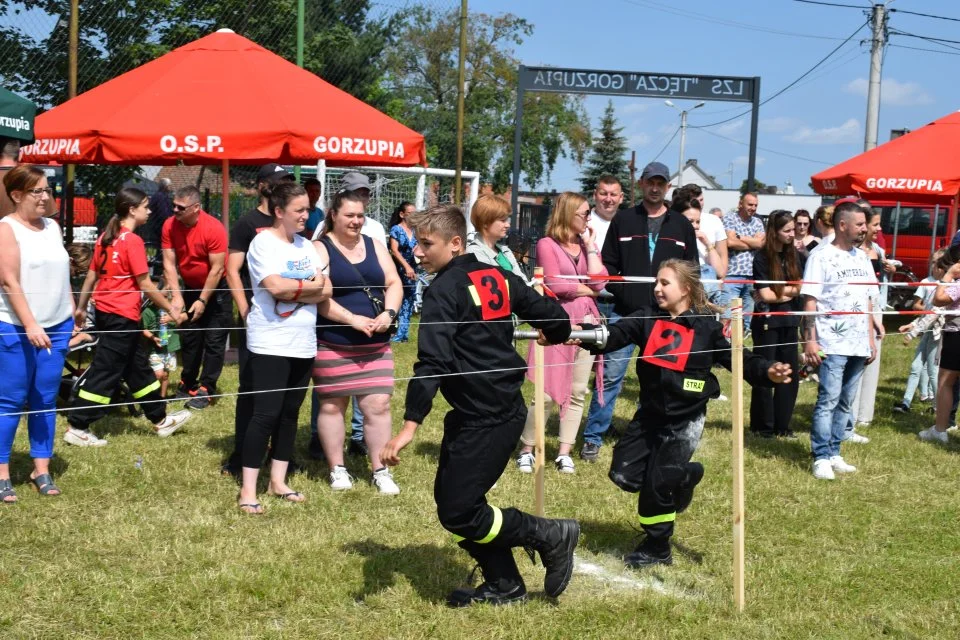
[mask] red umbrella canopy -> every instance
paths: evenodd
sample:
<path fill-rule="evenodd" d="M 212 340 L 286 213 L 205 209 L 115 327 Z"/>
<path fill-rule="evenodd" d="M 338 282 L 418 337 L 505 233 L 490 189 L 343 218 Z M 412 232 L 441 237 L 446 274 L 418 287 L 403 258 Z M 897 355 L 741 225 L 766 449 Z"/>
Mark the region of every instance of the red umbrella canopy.
<path fill-rule="evenodd" d="M 37 117 L 35 126 L 36 142 L 22 151 L 23 162 L 58 162 L 84 164 L 218 164 L 226 160 L 242 163 L 312 163 L 322 158 L 336 165 L 375 165 L 398 166 L 427 165 L 424 137 L 357 99 L 251 41 L 226 29 L 195 41 L 93 89 Z"/>
<path fill-rule="evenodd" d="M 842 195 L 859 194 L 868 199 L 875 198 L 893 201 L 900 200 L 914 203 L 949 204 L 960 189 L 960 155 L 956 151 L 960 146 L 960 112 L 950 114 L 904 136 L 893 140 L 813 176 L 812 181 L 814 191 L 826 195 Z"/>

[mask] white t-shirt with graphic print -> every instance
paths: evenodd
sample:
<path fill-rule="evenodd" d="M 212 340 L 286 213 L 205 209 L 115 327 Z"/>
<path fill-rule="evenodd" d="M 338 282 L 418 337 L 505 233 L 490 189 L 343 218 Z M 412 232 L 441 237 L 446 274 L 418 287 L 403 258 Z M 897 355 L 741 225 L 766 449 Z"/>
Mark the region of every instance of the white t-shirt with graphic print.
<path fill-rule="evenodd" d="M 868 310 L 870 300 L 879 294 L 878 286 L 847 283 L 875 282 L 876 278 L 868 257 L 863 251 L 855 248 L 845 252 L 831 243 L 820 250 L 811 252 L 806 264 L 803 281 L 822 284 L 803 284 L 800 293 L 817 299 L 817 312 L 840 311 L 853 311 L 864 312 Z M 860 356 L 870 357 L 870 333 L 873 329 L 871 315 L 816 315 L 817 342 L 826 355 Z"/>
<path fill-rule="evenodd" d="M 247 334 L 247 345 L 250 351 L 262 355 L 274 355 L 298 358 L 313 358 L 316 354 L 317 305 L 292 302 L 278 302 L 262 285 L 263 280 L 270 275 L 279 275 L 285 278 L 306 280 L 315 275 L 320 264 L 320 258 L 311 241 L 297 235 L 292 243 L 285 242 L 268 230 L 257 235 L 251 243 L 246 256 L 247 264 L 254 293 L 252 303 L 246 320 Z"/>

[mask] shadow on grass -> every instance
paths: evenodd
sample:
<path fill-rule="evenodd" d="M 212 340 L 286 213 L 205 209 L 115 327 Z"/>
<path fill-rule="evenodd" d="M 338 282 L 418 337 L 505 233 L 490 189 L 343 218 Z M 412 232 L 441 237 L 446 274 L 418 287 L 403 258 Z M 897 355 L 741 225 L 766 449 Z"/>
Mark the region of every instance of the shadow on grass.
<path fill-rule="evenodd" d="M 613 555 L 619 559 L 633 551 L 637 545 L 644 537 L 643 531 L 638 527 L 634 527 L 627 523 L 591 520 L 581 520 L 581 527 L 582 535 L 580 544 L 591 552 L 600 555 Z M 675 537 L 670 540 L 674 551 L 685 557 L 691 562 L 699 565 L 703 563 L 703 554 L 687 546 Z"/>
<path fill-rule="evenodd" d="M 361 592 L 353 594 L 355 599 L 362 602 L 368 597 L 378 594 L 394 586 L 398 574 L 404 576 L 422 599 L 434 602 L 443 602 L 449 592 L 462 584 L 469 570 L 468 564 L 469 556 L 454 545 L 422 544 L 392 547 L 368 539 L 344 545 L 344 551 L 365 556 L 363 570 L 364 584 Z"/>
<path fill-rule="evenodd" d="M 810 451 L 808 445 L 803 441 L 798 439 L 764 438 L 747 433 L 745 439 L 745 448 L 755 455 L 768 458 L 781 458 L 791 463 L 798 468 L 806 468 L 810 462 Z"/>
<path fill-rule="evenodd" d="M 97 421 L 90 428 L 98 437 L 108 439 L 112 436 L 131 434 L 154 434 L 150 421 L 141 415 L 137 416 L 132 415 L 126 407 L 119 407 L 110 410 L 107 416 Z"/>
<path fill-rule="evenodd" d="M 9 460 L 11 478 L 16 483 L 22 481 L 27 483 L 34 468 L 33 460 L 27 451 L 12 451 Z M 69 467 L 69 463 L 65 459 L 55 454 L 50 460 L 49 466 L 51 475 L 53 475 L 55 479 L 65 473 Z"/>
<path fill-rule="evenodd" d="M 423 456 L 436 461 L 440 456 L 441 446 L 439 441 L 435 442 L 425 440 L 417 442 L 414 446 L 414 453 L 418 456 Z"/>

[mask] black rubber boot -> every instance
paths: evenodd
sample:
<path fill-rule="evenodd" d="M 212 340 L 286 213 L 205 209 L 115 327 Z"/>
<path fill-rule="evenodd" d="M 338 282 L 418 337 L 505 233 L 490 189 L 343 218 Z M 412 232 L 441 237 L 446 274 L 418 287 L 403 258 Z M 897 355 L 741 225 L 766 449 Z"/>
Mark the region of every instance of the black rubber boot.
<path fill-rule="evenodd" d="M 635 550 L 624 558 L 626 565 L 632 568 L 642 568 L 648 566 L 659 564 L 666 565 L 672 565 L 672 554 L 669 539 L 655 539 L 647 536 Z"/>
<path fill-rule="evenodd" d="M 685 477 L 673 491 L 673 496 L 676 513 L 683 513 L 689 506 L 692 500 L 695 487 L 700 483 L 704 475 L 704 469 L 701 463 L 695 462 L 685 464 L 687 473 Z"/>
<path fill-rule="evenodd" d="M 485 581 L 475 588 L 472 587 L 474 569 L 467 581 L 471 586 L 464 587 L 451 592 L 447 597 L 447 605 L 453 607 L 465 607 L 477 603 L 485 603 L 496 606 L 519 603 L 526 600 L 527 593 L 524 582 L 519 573 L 512 551 L 508 548 L 489 547 L 472 541 L 465 540 L 460 542 L 459 546 L 469 553 L 476 561 Z"/>
<path fill-rule="evenodd" d="M 572 519 L 548 519 L 525 515 L 529 519 L 530 533 L 527 539 L 528 553 L 533 557 L 532 549 L 538 553 L 546 571 L 544 582 L 544 590 L 547 595 L 555 598 L 562 594 L 571 579 L 574 563 L 574 551 L 578 542 L 580 531 L 579 523 Z"/>

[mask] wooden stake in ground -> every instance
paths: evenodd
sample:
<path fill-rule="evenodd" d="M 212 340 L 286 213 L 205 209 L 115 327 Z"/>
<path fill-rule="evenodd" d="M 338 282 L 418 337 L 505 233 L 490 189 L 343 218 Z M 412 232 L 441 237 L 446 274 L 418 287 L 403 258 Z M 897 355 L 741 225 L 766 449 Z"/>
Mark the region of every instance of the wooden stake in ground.
<path fill-rule="evenodd" d="M 535 400 L 534 404 L 535 420 L 534 467 L 535 491 L 535 512 L 538 517 L 545 517 L 544 473 L 545 449 L 545 433 L 544 348 L 538 342 L 534 342 L 535 368 Z M 539 294 L 543 295 L 543 271 L 542 267 L 535 267 L 534 272 L 535 288 Z"/>
<path fill-rule="evenodd" d="M 743 388 L 743 310 L 742 299 L 734 298 L 731 305 L 732 381 L 731 405 L 732 413 L 732 463 L 733 485 L 733 560 L 734 602 L 738 612 L 742 612 L 745 607 L 745 584 L 744 580 L 745 560 L 744 519 L 745 514 L 743 413 L 744 409 Z"/>

